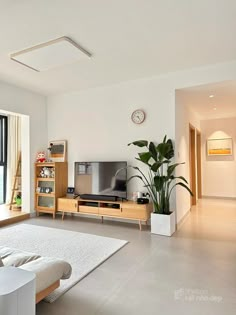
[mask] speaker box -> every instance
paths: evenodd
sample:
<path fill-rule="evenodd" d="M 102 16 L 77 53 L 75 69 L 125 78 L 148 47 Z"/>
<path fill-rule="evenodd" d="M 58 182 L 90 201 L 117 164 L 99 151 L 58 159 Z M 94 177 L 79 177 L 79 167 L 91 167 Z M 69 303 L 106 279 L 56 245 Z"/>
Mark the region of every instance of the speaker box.
<path fill-rule="evenodd" d="M 82 199 L 93 200 L 110 201 L 117 201 L 117 197 L 115 196 L 102 195 L 88 194 L 84 194 L 80 195 L 81 200 Z"/>

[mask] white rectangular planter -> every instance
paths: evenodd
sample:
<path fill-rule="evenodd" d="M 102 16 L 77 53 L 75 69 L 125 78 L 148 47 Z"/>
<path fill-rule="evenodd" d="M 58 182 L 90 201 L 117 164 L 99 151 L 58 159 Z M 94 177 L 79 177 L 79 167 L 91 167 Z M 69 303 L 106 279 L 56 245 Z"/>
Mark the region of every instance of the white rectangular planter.
<path fill-rule="evenodd" d="M 173 212 L 169 215 L 166 215 L 154 213 L 151 213 L 151 233 L 156 234 L 167 236 L 170 236 L 175 232 L 176 228 L 175 212 Z"/>

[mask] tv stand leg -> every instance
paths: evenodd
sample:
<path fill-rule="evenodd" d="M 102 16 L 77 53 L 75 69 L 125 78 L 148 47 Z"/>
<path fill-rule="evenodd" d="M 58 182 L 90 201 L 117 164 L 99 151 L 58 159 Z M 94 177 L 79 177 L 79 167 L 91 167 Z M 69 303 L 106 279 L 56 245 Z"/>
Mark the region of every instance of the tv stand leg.
<path fill-rule="evenodd" d="M 140 219 L 139 221 L 139 226 L 140 232 L 142 229 L 142 223 Z"/>
<path fill-rule="evenodd" d="M 101 216 L 101 221 L 103 224 L 103 216 Z"/>

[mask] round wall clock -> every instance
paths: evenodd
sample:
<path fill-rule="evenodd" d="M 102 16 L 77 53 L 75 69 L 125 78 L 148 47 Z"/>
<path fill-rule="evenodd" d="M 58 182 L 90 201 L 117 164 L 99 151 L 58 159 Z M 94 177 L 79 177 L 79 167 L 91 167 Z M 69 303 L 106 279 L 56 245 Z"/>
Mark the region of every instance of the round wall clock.
<path fill-rule="evenodd" d="M 140 124 L 144 122 L 145 118 L 145 112 L 143 111 L 144 110 L 138 109 L 134 111 L 131 116 L 132 121 L 136 124 Z"/>

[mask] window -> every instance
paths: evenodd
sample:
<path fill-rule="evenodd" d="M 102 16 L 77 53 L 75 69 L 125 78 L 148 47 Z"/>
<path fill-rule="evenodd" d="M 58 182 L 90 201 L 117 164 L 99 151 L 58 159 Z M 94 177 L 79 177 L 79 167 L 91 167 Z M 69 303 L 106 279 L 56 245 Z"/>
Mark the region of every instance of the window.
<path fill-rule="evenodd" d="M 5 203 L 6 199 L 6 185 L 7 167 L 7 129 L 8 131 L 7 125 L 8 121 L 6 116 L 1 116 L 0 114 L 0 204 L 1 204 Z"/>

